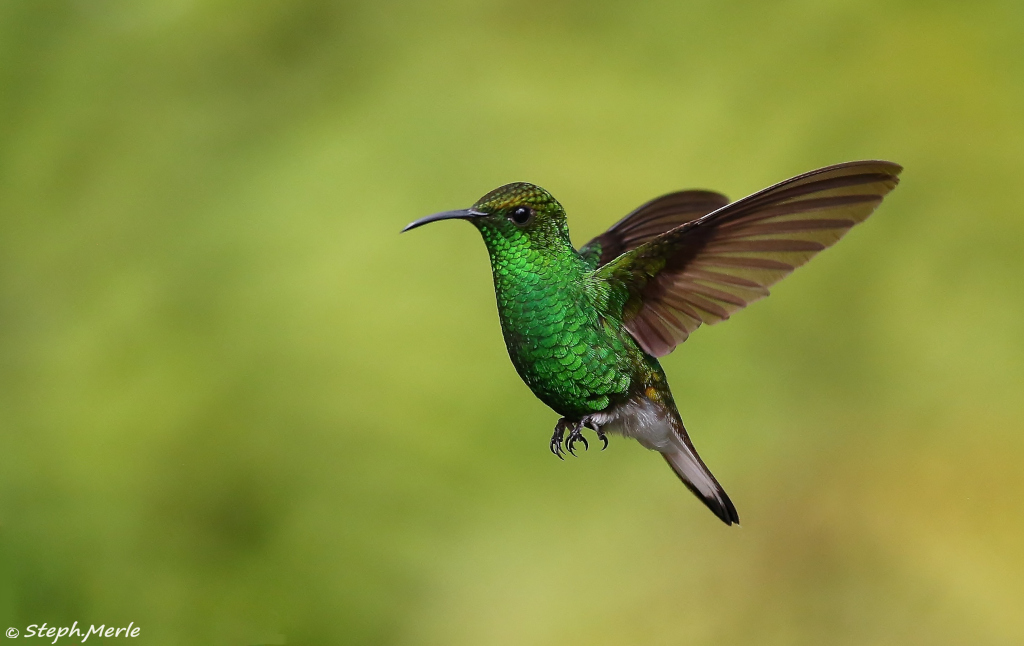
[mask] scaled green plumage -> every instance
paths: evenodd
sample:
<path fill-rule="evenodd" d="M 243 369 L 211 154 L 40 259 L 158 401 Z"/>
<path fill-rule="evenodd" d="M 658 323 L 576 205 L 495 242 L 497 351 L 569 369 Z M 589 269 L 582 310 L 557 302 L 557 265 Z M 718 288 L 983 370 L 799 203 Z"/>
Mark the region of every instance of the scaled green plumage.
<path fill-rule="evenodd" d="M 534 204 L 534 210 L 544 209 L 549 216 L 536 219 L 535 225 L 528 230 L 517 226 L 507 219 L 479 220 L 478 225 L 490 254 L 500 321 L 510 356 L 519 374 L 541 400 L 564 416 L 579 417 L 606 409 L 612 397 L 628 392 L 643 355 L 622 326 L 620 318 L 604 304 L 609 292 L 593 276 L 593 270 L 572 248 L 562 207 L 541 188 L 517 183 L 483 197 L 473 208 L 483 210 L 499 210 L 511 201 Z"/>
<path fill-rule="evenodd" d="M 768 287 L 836 241 L 855 224 L 865 219 L 897 183 L 900 166 L 889 162 L 867 161 L 836 165 L 798 176 L 731 204 L 721 195 L 707 191 L 684 191 L 663 196 L 641 206 L 578 251 L 571 244 L 564 209 L 546 190 L 528 183 L 514 183 L 493 190 L 468 209 L 440 213 L 411 223 L 406 230 L 440 219 L 467 219 L 480 230 L 490 256 L 500 321 L 509 354 L 517 371 L 536 396 L 562 416 L 549 445 L 560 458 L 563 444 L 571 453 L 576 442 L 586 443 L 580 430 L 591 427 L 605 443 L 605 432 L 621 433 L 662 454 L 683 482 L 728 525 L 739 521 L 734 505 L 692 447 L 657 358 L 668 353 L 702 323 L 715 324 L 768 293 Z"/>

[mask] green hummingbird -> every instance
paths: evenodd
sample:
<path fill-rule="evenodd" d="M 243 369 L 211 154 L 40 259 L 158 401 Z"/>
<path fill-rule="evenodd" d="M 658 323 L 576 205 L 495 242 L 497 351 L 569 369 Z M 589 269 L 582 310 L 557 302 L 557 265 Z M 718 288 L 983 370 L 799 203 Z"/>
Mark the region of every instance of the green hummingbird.
<path fill-rule="evenodd" d="M 564 449 L 573 454 L 576 442 L 589 446 L 581 431 L 589 427 L 607 448 L 607 433 L 620 433 L 661 454 L 684 484 L 727 525 L 740 522 L 734 504 L 699 456 L 687 434 L 658 358 L 668 354 L 703 323 L 714 324 L 769 294 L 768 288 L 867 218 L 897 184 L 901 166 L 887 161 L 855 161 L 822 168 L 794 177 L 732 203 L 720 193 L 691 189 L 663 195 L 640 206 L 577 251 L 570 240 L 565 210 L 547 190 L 527 182 L 510 183 L 486 194 L 468 209 L 441 212 L 413 221 L 402 232 L 433 222 L 450 219 L 468 220 L 480 231 L 489 254 L 501 327 L 512 364 L 534 394 L 560 415 L 548 447 L 560 460 Z"/>

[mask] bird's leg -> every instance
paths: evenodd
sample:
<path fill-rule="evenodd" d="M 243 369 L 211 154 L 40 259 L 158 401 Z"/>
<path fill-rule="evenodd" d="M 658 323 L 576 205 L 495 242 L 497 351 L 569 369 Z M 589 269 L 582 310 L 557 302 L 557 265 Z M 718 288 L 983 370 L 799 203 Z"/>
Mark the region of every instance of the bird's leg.
<path fill-rule="evenodd" d="M 586 439 L 582 434 L 583 422 L 576 421 L 578 422 L 572 422 L 569 436 L 566 438 L 565 443 L 566 449 L 574 456 L 576 455 L 574 451 L 574 446 L 577 441 L 582 441 L 586 449 L 589 450 L 589 445 Z"/>
<path fill-rule="evenodd" d="M 561 418 L 557 423 L 550 441 L 549 446 L 551 452 L 559 458 L 564 460 L 562 453 L 562 442 L 565 430 L 568 424 L 569 424 L 565 418 Z"/>
<path fill-rule="evenodd" d="M 603 442 L 602 451 L 608 447 L 608 440 L 606 434 L 601 429 L 600 425 L 588 417 L 583 419 L 583 425 L 588 428 L 592 429 L 596 434 L 598 439 Z"/>

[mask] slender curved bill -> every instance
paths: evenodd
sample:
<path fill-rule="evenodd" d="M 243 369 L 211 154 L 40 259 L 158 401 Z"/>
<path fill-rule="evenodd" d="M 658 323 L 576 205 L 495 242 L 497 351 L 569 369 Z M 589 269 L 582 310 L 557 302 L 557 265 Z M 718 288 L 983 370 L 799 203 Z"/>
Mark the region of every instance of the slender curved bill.
<path fill-rule="evenodd" d="M 486 216 L 488 214 L 470 209 L 459 209 L 432 214 L 419 219 L 412 222 L 403 228 L 401 232 L 405 232 L 429 223 L 450 219 L 469 219 Z"/>

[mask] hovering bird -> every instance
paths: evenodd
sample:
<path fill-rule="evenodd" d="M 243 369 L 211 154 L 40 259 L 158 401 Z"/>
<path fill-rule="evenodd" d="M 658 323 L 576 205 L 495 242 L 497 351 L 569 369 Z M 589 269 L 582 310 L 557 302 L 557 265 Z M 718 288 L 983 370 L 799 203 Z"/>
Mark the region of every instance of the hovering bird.
<path fill-rule="evenodd" d="M 670 193 L 643 204 L 577 251 L 571 243 L 564 209 L 544 188 L 524 182 L 508 184 L 483 195 L 471 208 L 437 213 L 412 222 L 402 232 L 436 221 L 461 218 L 474 224 L 482 235 L 490 257 L 500 321 L 510 358 L 520 376 L 538 398 L 560 415 L 549 448 L 559 459 L 579 442 L 588 447 L 582 428 L 590 428 L 607 448 L 607 433 L 622 434 L 661 454 L 682 482 L 727 525 L 740 522 L 734 504 L 699 456 L 687 434 L 658 358 L 668 354 L 703 323 L 714 324 L 769 294 L 768 288 L 867 218 L 897 184 L 901 166 L 887 161 L 855 161 L 810 171 L 731 203 L 719 193 L 697 189 Z"/>

